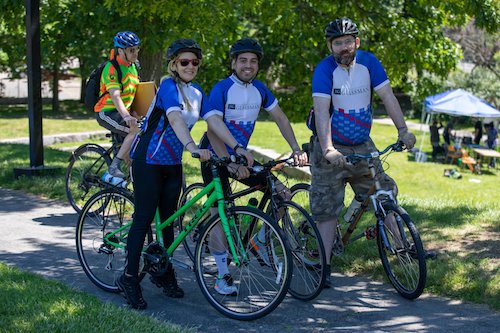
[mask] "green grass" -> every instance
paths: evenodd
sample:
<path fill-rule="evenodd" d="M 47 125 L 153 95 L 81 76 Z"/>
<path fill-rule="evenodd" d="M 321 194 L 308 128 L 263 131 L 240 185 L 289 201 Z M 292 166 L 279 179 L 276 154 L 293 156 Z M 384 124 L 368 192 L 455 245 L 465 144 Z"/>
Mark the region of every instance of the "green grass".
<path fill-rule="evenodd" d="M 61 103 L 61 108 L 60 112 L 56 113 L 51 110 L 51 105 L 44 104 L 42 109 L 43 121 L 43 135 L 52 135 L 62 133 L 69 133 L 89 131 L 103 130 L 103 128 L 97 124 L 94 115 L 85 110 L 84 106 L 76 101 L 65 101 Z M 29 130 L 28 109 L 26 105 L 5 106 L 3 104 L 0 108 L 0 139 L 27 137 L 29 136 Z"/>
<path fill-rule="evenodd" d="M 143 315 L 125 308 L 120 308 L 108 302 L 102 302 L 96 297 L 82 292 L 78 292 L 62 284 L 51 280 L 47 280 L 35 274 L 27 273 L 0 263 L 0 331 L 5 332 L 38 332 L 42 333 L 65 332 L 159 332 L 167 333 L 180 332 L 192 332 L 192 331 L 173 324 L 157 320 L 153 317 Z"/>
<path fill-rule="evenodd" d="M 471 174 L 469 170 L 461 170 L 463 177 L 457 180 L 443 177 L 443 170 L 454 166 L 434 163 L 414 163 L 407 153 L 395 153 L 388 158 L 387 171 L 397 182 L 399 189 L 399 199 L 416 224 L 427 249 L 436 250 L 439 257 L 433 261 L 428 261 L 428 279 L 426 291 L 439 295 L 485 304 L 500 311 L 500 245 L 500 209 L 498 205 L 498 188 L 500 171 L 484 171 L 482 175 Z M 61 171 L 55 176 L 14 180 L 12 168 L 29 165 L 29 151 L 27 146 L 19 145 L 0 145 L 0 183 L 5 187 L 19 189 L 51 198 L 65 200 L 64 185 L 64 172 L 69 154 L 50 148 L 45 148 L 45 160 L 47 166 L 61 167 Z M 383 280 L 382 268 L 378 256 L 375 242 L 359 241 L 346 249 L 345 256 L 335 260 L 335 265 L 343 272 L 370 275 Z M 273 122 L 261 121 L 257 125 L 250 144 L 273 149 L 280 153 L 285 153 L 290 149 Z M 373 125 L 372 136 L 379 149 L 396 140 L 396 132 L 393 126 Z M 200 181 L 199 162 L 185 155 L 185 168 L 188 183 Z M 309 142 L 310 133 L 303 123 L 293 124 L 299 143 Z M 194 127 L 193 136 L 197 141 L 207 126 L 201 121 Z M 370 216 L 366 215 L 361 226 L 368 226 L 371 222 Z M 8 117 L 3 117 L 4 113 L 0 108 L 0 118 L 3 122 L 12 120 Z M 423 150 L 429 153 L 431 149 L 427 141 Z M 346 195 L 346 201 L 353 197 L 349 189 Z M 299 181 L 289 178 L 289 185 Z"/>

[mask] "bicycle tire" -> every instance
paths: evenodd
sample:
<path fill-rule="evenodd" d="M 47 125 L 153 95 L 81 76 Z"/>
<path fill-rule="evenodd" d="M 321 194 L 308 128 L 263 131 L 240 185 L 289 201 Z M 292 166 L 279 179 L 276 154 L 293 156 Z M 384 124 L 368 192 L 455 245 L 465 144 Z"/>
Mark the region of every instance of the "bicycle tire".
<path fill-rule="evenodd" d="M 303 208 L 310 214 L 311 214 L 309 199 L 310 188 L 310 184 L 304 183 L 297 183 L 290 188 L 291 196 L 290 202 L 291 201 L 292 201 L 296 203 Z"/>
<path fill-rule="evenodd" d="M 384 245 L 383 236 L 380 225 L 378 225 L 377 232 L 377 243 L 380 256 L 384 270 L 391 283 L 401 296 L 408 299 L 416 299 L 421 295 L 425 287 L 426 282 L 427 272 L 425 257 L 425 252 L 418 232 L 413 222 L 407 213 L 400 207 L 392 202 L 382 204 L 386 214 L 394 213 L 396 221 L 400 225 L 399 229 L 404 231 L 405 237 L 400 238 L 394 234 L 398 231 L 392 231 L 385 223 L 383 232 L 386 236 L 391 248 L 388 248 Z M 400 240 L 406 238 L 406 242 Z"/>
<path fill-rule="evenodd" d="M 97 286 L 106 291 L 116 293 L 120 291 L 117 285 L 116 281 L 123 272 L 127 257 L 125 248 L 129 227 L 114 238 L 114 241 L 123 243 L 123 247 L 116 247 L 104 241 L 103 237 L 109 233 L 114 231 L 125 224 L 132 221 L 134 210 L 134 202 L 133 197 L 129 192 L 113 189 L 106 189 L 93 195 L 85 205 L 80 213 L 76 229 L 76 246 L 79 261 L 87 277 Z M 151 229 L 149 229 L 145 242 L 145 246 L 152 241 Z M 138 278 L 143 279 L 145 274 L 142 270 L 143 263 L 141 260 L 141 272 Z"/>
<path fill-rule="evenodd" d="M 322 238 L 316 225 L 309 214 L 301 206 L 294 202 L 289 201 L 285 201 L 278 204 L 277 220 L 278 224 L 284 232 L 289 244 L 293 260 L 293 264 L 292 277 L 289 289 L 289 293 L 295 298 L 305 301 L 311 300 L 317 297 L 323 289 L 326 276 L 326 258 Z"/>
<path fill-rule="evenodd" d="M 216 310 L 228 317 L 239 320 L 252 320 L 260 318 L 272 312 L 283 300 L 289 288 L 292 270 L 292 262 L 291 255 L 287 240 L 278 225 L 266 214 L 252 207 L 245 207 L 237 206 L 228 209 L 228 218 L 234 218 L 236 227 L 231 232 L 238 254 L 238 258 L 242 264 L 239 268 L 235 264 L 235 260 L 231 260 L 228 268 L 238 289 L 237 296 L 221 295 L 214 289 L 215 277 L 209 272 L 214 272 L 215 262 L 212 255 L 206 249 L 209 236 L 214 227 L 220 223 L 220 216 L 214 216 L 208 221 L 202 232 L 196 248 L 195 274 L 201 290 L 208 301 Z M 266 226 L 266 244 L 274 244 L 265 248 L 274 250 L 273 262 L 269 265 L 262 264 L 258 255 L 252 254 L 250 242 L 246 241 L 244 235 L 254 233 L 255 227 Z"/>
<path fill-rule="evenodd" d="M 74 151 L 70 158 L 65 178 L 65 188 L 67 197 L 69 202 L 76 212 L 80 213 L 84 204 L 91 196 L 104 188 L 101 178 L 108 168 L 111 163 L 111 158 L 103 147 L 95 144 L 84 144 Z"/>
<path fill-rule="evenodd" d="M 203 218 L 206 219 L 196 226 L 195 229 L 190 232 L 183 241 L 183 246 L 186 253 L 194 264 L 195 258 L 195 254 L 196 244 L 199 237 L 200 232 L 203 228 L 205 222 L 207 218 Z M 177 210 L 197 194 L 205 187 L 203 183 L 193 183 L 186 188 L 179 199 Z M 183 229 L 187 223 L 189 223 L 198 209 L 202 206 L 202 202 L 200 201 L 192 205 L 184 214 L 179 216 L 177 220 L 177 224 L 179 231 Z"/>

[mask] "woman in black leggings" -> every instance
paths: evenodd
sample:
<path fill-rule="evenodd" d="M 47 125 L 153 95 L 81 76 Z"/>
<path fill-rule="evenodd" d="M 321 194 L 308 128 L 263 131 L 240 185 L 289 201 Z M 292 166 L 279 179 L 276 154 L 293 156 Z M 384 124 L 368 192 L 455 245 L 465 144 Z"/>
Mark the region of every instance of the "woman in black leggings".
<path fill-rule="evenodd" d="M 210 159 L 211 151 L 204 149 L 199 150 L 189 132 L 199 118 L 200 112 L 206 103 L 206 99 L 202 89 L 191 81 L 196 77 L 202 56 L 201 48 L 195 41 L 188 39 L 180 39 L 173 42 L 167 50 L 168 70 L 169 76 L 162 81 L 153 102 L 154 107 L 150 108 L 139 134 L 135 139 L 131 149 L 132 165 L 132 178 L 134 186 L 135 206 L 134 219 L 127 239 L 127 264 L 125 272 L 117 281 L 118 286 L 123 290 L 128 302 L 134 309 L 145 309 L 147 304 L 143 297 L 138 278 L 141 253 L 147 232 L 158 208 L 161 221 L 165 220 L 175 212 L 182 185 L 182 154 L 184 149 L 199 155 L 202 162 Z M 167 296 L 177 298 L 184 297 L 184 292 L 178 285 L 173 267 L 170 263 L 164 276 L 151 276 L 152 282 L 162 289 Z M 163 242 L 167 248 L 174 240 L 173 225 L 163 230 Z M 231 147 L 237 144 L 236 140 L 228 133 L 215 131 Z"/>

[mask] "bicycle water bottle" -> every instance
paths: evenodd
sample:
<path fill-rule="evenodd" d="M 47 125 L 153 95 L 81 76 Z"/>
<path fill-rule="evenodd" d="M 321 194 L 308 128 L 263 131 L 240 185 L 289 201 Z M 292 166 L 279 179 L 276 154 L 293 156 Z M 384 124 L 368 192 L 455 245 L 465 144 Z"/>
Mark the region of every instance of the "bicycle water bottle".
<path fill-rule="evenodd" d="M 101 179 L 105 182 L 118 187 L 126 188 L 128 184 L 127 183 L 123 178 L 113 176 L 107 172 L 105 172 Z"/>
<path fill-rule="evenodd" d="M 355 216 L 359 209 L 362 203 L 362 199 L 358 196 L 355 196 L 352 201 L 345 213 L 344 215 L 344 219 L 346 222 L 350 222 L 354 215 Z"/>
<path fill-rule="evenodd" d="M 247 206 L 250 207 L 256 208 L 258 205 L 258 200 L 255 198 L 253 197 L 249 199 Z M 247 223 L 251 222 L 252 217 L 249 215 L 244 215 L 242 219 L 243 221 L 243 222 Z"/>

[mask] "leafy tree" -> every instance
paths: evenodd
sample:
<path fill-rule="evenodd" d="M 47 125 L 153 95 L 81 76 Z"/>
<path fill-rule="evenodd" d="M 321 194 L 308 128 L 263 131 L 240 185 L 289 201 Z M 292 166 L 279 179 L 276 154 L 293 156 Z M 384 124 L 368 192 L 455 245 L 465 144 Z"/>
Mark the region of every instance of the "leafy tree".
<path fill-rule="evenodd" d="M 80 75 L 85 78 L 97 64 L 108 57 L 113 35 L 120 30 L 132 30 L 140 36 L 142 43 L 140 58 L 142 66 L 141 76 L 145 80 L 158 80 L 165 72 L 164 53 L 167 46 L 176 38 L 193 38 L 201 44 L 204 52 L 204 64 L 199 77 L 200 83 L 207 89 L 228 73 L 228 48 L 236 39 L 247 36 L 257 38 L 266 50 L 259 78 L 267 82 L 276 92 L 284 109 L 293 120 L 304 120 L 307 108 L 311 105 L 310 86 L 312 73 L 317 63 L 328 54 L 322 28 L 330 21 L 338 17 L 347 16 L 357 22 L 360 29 L 361 47 L 376 54 L 384 65 L 394 87 L 403 92 L 411 92 L 416 97 L 431 93 L 440 85 L 435 83 L 454 69 L 462 54 L 456 42 L 446 36 L 444 28 L 462 27 L 475 16 L 475 25 L 493 34 L 499 30 L 500 5 L 497 0 L 387 0 L 376 2 L 369 0 L 346 0 L 342 2 L 323 0 L 257 0 L 253 1 L 221 0 L 195 0 L 187 2 L 132 0 L 79 1 L 75 0 L 42 0 L 41 9 L 44 25 L 42 47 L 51 55 L 42 59 L 44 67 L 54 70 L 60 60 L 73 55 L 80 60 Z M 14 72 L 23 70 L 24 30 L 23 13 L 17 1 L 0 0 L 2 7 L 0 29 L 1 50 L 0 67 L 9 67 Z"/>

